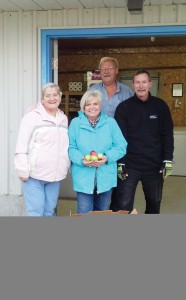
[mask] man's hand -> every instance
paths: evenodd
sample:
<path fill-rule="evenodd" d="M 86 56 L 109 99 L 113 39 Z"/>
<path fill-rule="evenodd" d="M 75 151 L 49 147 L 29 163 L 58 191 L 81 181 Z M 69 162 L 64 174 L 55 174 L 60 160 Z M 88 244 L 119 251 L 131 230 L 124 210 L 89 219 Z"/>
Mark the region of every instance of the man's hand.
<path fill-rule="evenodd" d="M 125 164 L 118 164 L 117 175 L 118 173 L 118 178 L 120 178 L 122 180 L 126 180 L 128 176 L 128 174 Z"/>
<path fill-rule="evenodd" d="M 172 174 L 173 169 L 172 165 L 173 163 L 174 162 L 170 161 L 165 160 L 164 162 L 163 160 L 163 164 L 160 170 L 160 174 L 161 172 L 164 178 L 165 178 Z"/>

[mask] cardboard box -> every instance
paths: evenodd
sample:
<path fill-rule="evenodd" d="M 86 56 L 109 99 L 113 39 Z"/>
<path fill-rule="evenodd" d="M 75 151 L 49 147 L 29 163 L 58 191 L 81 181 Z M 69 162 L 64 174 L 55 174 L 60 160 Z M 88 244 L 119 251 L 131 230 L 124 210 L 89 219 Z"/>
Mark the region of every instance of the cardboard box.
<path fill-rule="evenodd" d="M 85 214 L 73 214 L 70 216 L 76 217 L 88 215 L 119 215 L 123 214 L 121 215 L 126 214 L 124 215 L 128 214 L 137 214 L 137 209 L 136 211 L 135 207 L 131 213 L 129 213 L 129 211 L 120 210 L 116 212 L 111 211 L 113 210 L 96 211 L 90 211 L 89 213 Z"/>

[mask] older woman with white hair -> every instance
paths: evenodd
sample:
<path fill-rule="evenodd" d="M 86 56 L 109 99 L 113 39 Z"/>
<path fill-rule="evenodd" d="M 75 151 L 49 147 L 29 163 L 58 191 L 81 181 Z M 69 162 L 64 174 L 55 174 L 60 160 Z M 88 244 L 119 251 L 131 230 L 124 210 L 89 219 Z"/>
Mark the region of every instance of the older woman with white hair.
<path fill-rule="evenodd" d="M 70 161 L 68 155 L 69 138 L 68 137 L 68 121 L 65 115 L 58 107 L 61 101 L 61 92 L 59 86 L 53 83 L 48 83 L 42 88 L 41 95 L 41 99 L 36 107 L 25 114 L 21 122 L 15 153 L 15 167 L 18 172 L 19 179 L 21 180 L 26 207 L 27 216 L 53 216 L 55 211 L 59 194 L 61 182 L 66 176 L 70 165 Z"/>
<path fill-rule="evenodd" d="M 117 160 L 125 155 L 127 143 L 123 136 L 119 127 L 114 119 L 105 115 L 101 110 L 102 94 L 98 90 L 94 91 L 86 91 L 80 102 L 81 111 L 80 111 L 78 116 L 71 121 L 69 128 L 69 139 L 70 143 L 69 148 L 69 156 L 71 160 L 73 189 L 77 192 L 77 212 L 83 214 L 87 213 L 90 211 L 99 211 L 109 209 L 112 188 L 117 185 Z"/>

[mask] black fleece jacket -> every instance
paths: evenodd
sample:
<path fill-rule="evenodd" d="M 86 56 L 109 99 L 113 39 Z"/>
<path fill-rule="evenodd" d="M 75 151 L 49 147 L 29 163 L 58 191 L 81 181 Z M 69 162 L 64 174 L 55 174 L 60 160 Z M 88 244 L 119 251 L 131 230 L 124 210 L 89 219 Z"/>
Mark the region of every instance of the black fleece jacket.
<path fill-rule="evenodd" d="M 127 167 L 142 171 L 145 170 L 159 170 L 161 167 L 164 160 L 172 160 L 173 158 L 174 145 L 173 130 L 173 123 L 168 105 L 161 99 L 153 96 L 149 93 L 148 100 L 144 102 L 138 98 L 136 94 L 132 97 L 122 102 L 116 107 L 115 118 L 124 136 L 128 143 L 126 156 L 119 160 L 119 163 L 125 163 Z"/>

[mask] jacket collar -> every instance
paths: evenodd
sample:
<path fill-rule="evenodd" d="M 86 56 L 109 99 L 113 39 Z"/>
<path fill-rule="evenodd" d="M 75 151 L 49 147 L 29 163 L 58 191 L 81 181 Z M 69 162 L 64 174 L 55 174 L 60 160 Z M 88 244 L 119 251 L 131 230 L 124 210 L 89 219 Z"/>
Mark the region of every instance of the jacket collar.
<path fill-rule="evenodd" d="M 121 89 L 121 83 L 118 81 L 116 81 L 116 92 L 119 92 Z M 102 85 L 105 87 L 105 85 L 102 81 Z M 105 89 L 106 89 L 107 88 L 105 88 Z"/>
<path fill-rule="evenodd" d="M 46 120 L 52 122 L 52 118 L 50 118 L 50 115 L 49 115 L 44 107 L 40 101 L 34 110 L 41 115 L 42 120 Z M 62 110 L 57 109 L 57 113 L 56 114 L 59 125 L 62 120 L 63 120 L 64 116 L 64 112 L 60 111 Z"/>
<path fill-rule="evenodd" d="M 78 113 L 80 121 L 80 126 L 91 130 L 94 130 L 94 128 L 92 128 L 88 120 L 86 115 L 85 115 L 83 111 L 79 111 Z M 105 123 L 108 117 L 102 112 L 100 112 L 100 120 L 97 125 L 96 128 L 100 127 L 103 123 Z"/>
<path fill-rule="evenodd" d="M 143 101 L 137 97 L 136 93 L 135 92 L 134 97 L 135 101 L 142 103 L 147 103 L 148 101 L 148 104 L 151 100 L 151 96 L 152 97 L 151 93 L 149 91 L 148 99 L 145 101 Z"/>

